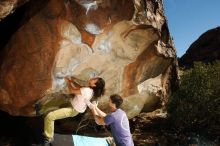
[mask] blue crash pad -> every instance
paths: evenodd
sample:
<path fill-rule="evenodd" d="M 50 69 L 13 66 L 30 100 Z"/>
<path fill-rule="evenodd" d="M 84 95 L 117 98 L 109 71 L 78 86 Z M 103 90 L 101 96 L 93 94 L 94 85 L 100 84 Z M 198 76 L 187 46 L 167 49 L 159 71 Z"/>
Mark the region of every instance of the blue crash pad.
<path fill-rule="evenodd" d="M 72 135 L 74 144 L 74 146 L 109 146 L 107 142 L 106 138 L 99 138 L 84 136 L 76 135 Z"/>

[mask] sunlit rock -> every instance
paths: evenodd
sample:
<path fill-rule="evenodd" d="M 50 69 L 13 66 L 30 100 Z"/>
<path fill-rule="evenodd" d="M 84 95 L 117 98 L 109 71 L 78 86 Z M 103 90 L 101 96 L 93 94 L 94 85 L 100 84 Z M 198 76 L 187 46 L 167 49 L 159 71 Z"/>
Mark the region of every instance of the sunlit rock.
<path fill-rule="evenodd" d="M 84 0 L 86 1 L 74 0 L 67 1 L 59 0 L 51 0 L 34 15 L 14 33 L 4 49 L 5 53 L 1 66 L 0 83 L 0 109 L 14 115 L 35 116 L 35 111 L 33 107 L 34 103 L 41 102 L 43 106 L 41 112 L 44 113 L 57 108 L 68 105 L 68 100 L 64 76 L 72 76 L 78 79 L 78 82 L 85 85 L 89 78 L 99 76 L 105 79 L 106 83 L 106 93 L 100 100 L 99 105 L 101 109 L 107 111 L 107 104 L 109 95 L 117 93 L 123 96 L 125 100 L 123 108 L 131 119 L 142 111 L 152 111 L 164 105 L 176 81 L 176 53 L 167 27 L 163 9 L 162 1 L 120 0 Z M 25 13 L 31 12 L 31 9 Z M 84 116 L 90 115 L 86 113 Z"/>
<path fill-rule="evenodd" d="M 14 12 L 15 9 L 24 4 L 29 0 L 1 0 L 0 3 L 0 21 L 10 14 Z"/>

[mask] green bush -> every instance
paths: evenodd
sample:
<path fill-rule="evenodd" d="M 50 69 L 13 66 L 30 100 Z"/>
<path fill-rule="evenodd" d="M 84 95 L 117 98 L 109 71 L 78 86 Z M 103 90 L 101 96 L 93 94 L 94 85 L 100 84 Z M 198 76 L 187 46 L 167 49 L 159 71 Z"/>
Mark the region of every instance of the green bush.
<path fill-rule="evenodd" d="M 180 87 L 170 98 L 168 104 L 168 115 L 171 120 L 174 124 L 176 126 L 181 130 L 188 129 L 192 129 L 197 130 L 202 127 L 210 128 L 213 127 L 220 127 L 219 123 L 220 117 L 220 61 L 210 64 L 206 64 L 198 62 L 194 64 L 193 69 L 185 70 L 181 78 L 181 82 Z"/>

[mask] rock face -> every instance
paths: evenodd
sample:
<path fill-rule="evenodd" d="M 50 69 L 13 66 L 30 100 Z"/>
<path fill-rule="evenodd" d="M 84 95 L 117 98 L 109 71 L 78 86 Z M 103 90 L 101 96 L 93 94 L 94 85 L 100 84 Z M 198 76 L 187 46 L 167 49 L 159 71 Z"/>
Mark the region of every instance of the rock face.
<path fill-rule="evenodd" d="M 151 111 L 159 107 L 166 102 L 167 98 L 171 91 L 177 78 L 176 65 L 176 53 L 171 40 L 163 10 L 162 0 L 119 0 L 51 0 L 47 1 L 39 0 L 37 5 L 35 1 L 31 1 L 25 14 L 25 22 L 12 36 L 3 50 L 4 57 L 2 60 L 0 71 L 0 109 L 14 115 L 34 116 L 35 112 L 33 106 L 35 102 L 40 100 L 45 105 L 42 112 L 57 108 L 62 104 L 68 101 L 62 97 L 61 91 L 65 88 L 64 76 L 69 75 L 73 76 L 83 81 L 85 81 L 94 76 L 99 76 L 105 79 L 106 83 L 106 95 L 100 99 L 100 106 L 103 110 L 107 109 L 108 96 L 114 93 L 120 93 L 125 99 L 123 108 L 131 119 L 142 111 Z M 39 5 L 42 1 L 43 5 Z"/>
<path fill-rule="evenodd" d="M 213 61 L 218 59 L 219 61 L 220 57 L 220 27 L 219 27 L 209 30 L 203 34 L 192 44 L 184 55 L 180 58 L 179 63 L 180 66 L 192 66 L 194 61 L 199 61 L 208 62 Z"/>
<path fill-rule="evenodd" d="M 10 14 L 13 13 L 16 8 L 22 5 L 28 1 L 29 0 L 1 0 L 0 3 L 0 21 Z"/>

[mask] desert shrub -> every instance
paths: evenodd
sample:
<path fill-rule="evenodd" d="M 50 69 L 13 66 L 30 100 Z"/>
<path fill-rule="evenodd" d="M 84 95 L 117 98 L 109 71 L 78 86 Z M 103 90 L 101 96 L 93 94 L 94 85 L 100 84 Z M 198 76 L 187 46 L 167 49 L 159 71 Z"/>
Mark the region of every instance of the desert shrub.
<path fill-rule="evenodd" d="M 181 82 L 180 87 L 170 98 L 168 104 L 168 113 L 169 119 L 173 122 L 175 126 L 179 127 L 179 130 L 188 129 L 192 129 L 197 130 L 201 128 L 210 128 L 214 127 L 219 129 L 220 125 L 219 126 L 220 120 L 220 61 L 209 64 L 205 64 L 200 62 L 194 63 L 194 67 L 191 69 L 185 70 L 181 78 Z"/>

